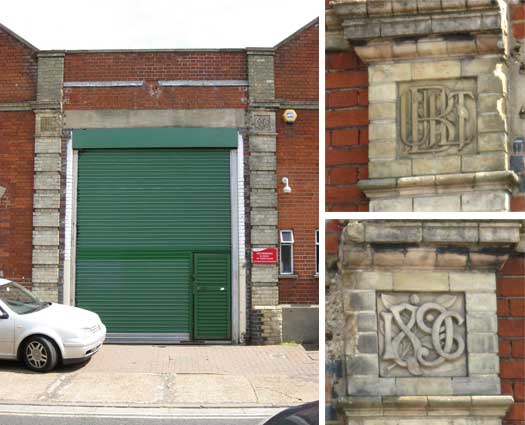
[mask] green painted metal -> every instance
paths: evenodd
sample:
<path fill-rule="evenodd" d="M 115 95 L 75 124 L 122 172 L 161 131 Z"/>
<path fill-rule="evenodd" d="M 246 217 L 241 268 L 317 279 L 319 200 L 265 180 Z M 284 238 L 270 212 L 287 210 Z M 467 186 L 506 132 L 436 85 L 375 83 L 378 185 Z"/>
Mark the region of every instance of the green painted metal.
<path fill-rule="evenodd" d="M 231 290 L 230 255 L 226 254 L 210 253 L 199 253 L 194 255 L 194 335 L 196 339 L 217 340 L 226 340 L 231 338 L 231 326 L 230 322 L 231 314 Z"/>
<path fill-rule="evenodd" d="M 127 149 L 150 148 L 237 148 L 237 129 L 233 128 L 125 128 L 123 129 L 95 129 L 75 130 L 73 134 L 73 149 Z"/>
<path fill-rule="evenodd" d="M 230 166 L 228 149 L 91 149 L 79 152 L 78 172 L 76 269 L 76 305 L 98 312 L 111 333 L 192 333 L 194 316 L 192 282 L 193 258 L 201 252 L 229 255 L 231 246 Z M 222 268 L 216 273 L 227 273 Z M 218 304 L 217 309 L 221 310 L 225 307 Z M 228 297 L 226 308 L 230 309 Z"/>

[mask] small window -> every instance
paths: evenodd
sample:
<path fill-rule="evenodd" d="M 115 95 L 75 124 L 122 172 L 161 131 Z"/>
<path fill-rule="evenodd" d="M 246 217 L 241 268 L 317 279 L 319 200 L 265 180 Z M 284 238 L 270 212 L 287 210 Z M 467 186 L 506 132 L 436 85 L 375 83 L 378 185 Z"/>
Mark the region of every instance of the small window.
<path fill-rule="evenodd" d="M 289 230 L 281 230 L 280 233 L 280 273 L 284 275 L 289 275 L 293 274 L 293 250 L 294 238 L 293 231 Z"/>
<path fill-rule="evenodd" d="M 316 261 L 315 266 L 316 264 L 315 274 L 318 275 L 319 273 L 319 230 L 316 230 L 315 235 L 315 249 Z"/>

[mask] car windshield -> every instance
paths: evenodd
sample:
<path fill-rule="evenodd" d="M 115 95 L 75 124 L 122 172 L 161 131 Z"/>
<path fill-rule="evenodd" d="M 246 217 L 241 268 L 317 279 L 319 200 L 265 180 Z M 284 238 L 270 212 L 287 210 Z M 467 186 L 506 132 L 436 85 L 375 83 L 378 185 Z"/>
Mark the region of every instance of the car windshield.
<path fill-rule="evenodd" d="M 0 285 L 0 300 L 4 302 L 10 309 L 19 314 L 25 314 L 34 312 L 48 306 L 50 304 L 41 301 L 31 293 L 19 285 L 13 282 L 10 282 L 4 285 Z"/>

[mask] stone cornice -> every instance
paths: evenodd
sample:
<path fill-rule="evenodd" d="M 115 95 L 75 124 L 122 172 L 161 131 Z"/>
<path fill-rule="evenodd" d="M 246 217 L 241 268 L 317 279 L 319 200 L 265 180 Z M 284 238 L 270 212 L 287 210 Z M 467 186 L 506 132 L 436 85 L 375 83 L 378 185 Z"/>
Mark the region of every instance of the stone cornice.
<path fill-rule="evenodd" d="M 61 110 L 62 107 L 60 102 L 33 101 L 22 102 L 0 103 L 0 112 L 15 112 L 24 111 L 47 110 Z"/>
<path fill-rule="evenodd" d="M 519 180 L 516 174 L 512 171 L 497 171 L 493 172 L 485 172 L 435 175 L 379 179 L 361 180 L 358 184 L 359 188 L 364 192 L 369 199 L 390 198 L 394 196 L 425 196 L 461 192 L 467 190 L 504 190 L 511 192 L 518 184 Z"/>
<path fill-rule="evenodd" d="M 436 417 L 457 416 L 494 417 L 503 418 L 513 401 L 513 397 L 506 395 L 495 395 L 475 396 L 405 396 L 349 397 L 338 400 L 337 405 L 338 410 L 343 411 L 348 418 L 391 416 L 420 416 Z"/>
<path fill-rule="evenodd" d="M 465 271 L 472 270 L 495 271 L 500 269 L 507 260 L 509 256 L 519 245 L 523 223 L 519 221 L 450 221 L 444 220 L 422 221 L 407 221 L 378 220 L 374 221 L 349 222 L 342 233 L 338 264 L 341 270 L 400 270 L 446 270 Z"/>
<path fill-rule="evenodd" d="M 344 50 L 349 41 L 354 46 L 359 57 L 366 62 L 439 56 L 453 56 L 504 53 L 505 49 L 504 32 L 501 28 L 506 28 L 506 10 L 500 10 L 500 3 L 489 0 L 415 0 L 411 1 L 387 0 L 336 0 L 332 2 L 333 8 L 326 11 L 326 50 Z M 419 41 L 433 41 L 437 38 L 441 44 L 432 46 L 428 44 L 420 44 Z"/>
<path fill-rule="evenodd" d="M 498 2 L 491 0 L 413 0 L 409 1 L 391 0 L 334 0 L 330 3 L 338 13 L 354 17 L 369 17 L 407 15 L 426 16 L 430 14 L 450 13 L 470 11 L 474 11 L 478 12 L 499 9 Z"/>

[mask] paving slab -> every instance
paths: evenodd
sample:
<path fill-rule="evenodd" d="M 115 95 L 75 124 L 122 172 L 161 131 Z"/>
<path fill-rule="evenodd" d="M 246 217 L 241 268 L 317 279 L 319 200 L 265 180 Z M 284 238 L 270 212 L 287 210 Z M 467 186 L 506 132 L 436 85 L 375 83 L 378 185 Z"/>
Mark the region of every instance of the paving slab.
<path fill-rule="evenodd" d="M 78 366 L 63 366 L 48 374 L 39 374 L 27 371 L 20 363 L 0 362 L 0 381 L 4 384 L 0 390 L 0 404 L 5 403 L 76 406 L 158 407 L 284 407 L 318 399 L 318 354 L 295 345 L 271 346 L 190 346 L 106 345 L 88 363 Z"/>

